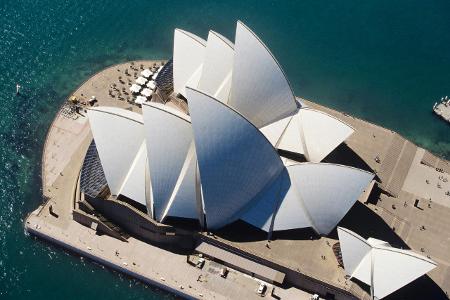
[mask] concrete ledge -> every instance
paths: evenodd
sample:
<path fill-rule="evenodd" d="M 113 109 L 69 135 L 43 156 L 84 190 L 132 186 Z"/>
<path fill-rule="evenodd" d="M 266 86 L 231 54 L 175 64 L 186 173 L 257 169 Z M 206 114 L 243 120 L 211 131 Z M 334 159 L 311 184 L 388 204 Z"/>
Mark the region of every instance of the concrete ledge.
<path fill-rule="evenodd" d="M 188 299 L 201 299 L 194 296 L 190 294 L 183 292 L 176 287 L 171 286 L 160 283 L 157 279 L 151 278 L 146 277 L 136 272 L 134 272 L 100 257 L 79 248 L 66 242 L 61 241 L 51 236 L 41 232 L 31 227 L 26 224 L 25 227 L 26 231 L 31 234 L 64 248 L 81 256 L 84 256 L 107 267 L 111 268 L 117 271 L 125 274 L 129 276 L 137 279 L 143 282 L 156 287 L 181 297 Z"/>

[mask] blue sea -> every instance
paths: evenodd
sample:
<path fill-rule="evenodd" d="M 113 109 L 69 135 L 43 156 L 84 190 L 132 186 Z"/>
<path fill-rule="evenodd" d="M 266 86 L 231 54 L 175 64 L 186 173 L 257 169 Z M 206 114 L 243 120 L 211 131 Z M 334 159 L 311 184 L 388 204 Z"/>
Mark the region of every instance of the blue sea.
<path fill-rule="evenodd" d="M 432 105 L 443 96 L 450 95 L 450 1 L 434 1 L 405 0 L 389 1 L 262 1 L 219 1 L 101 0 L 97 1 L 39 0 L 0 0 L 0 295 L 0 299 L 134 299 L 174 299 L 171 295 L 69 254 L 55 247 L 25 235 L 22 224 L 24 217 L 42 202 L 41 193 L 40 162 L 45 135 L 54 115 L 70 93 L 92 74 L 111 64 L 137 59 L 170 58 L 172 51 L 173 30 L 179 27 L 206 38 L 209 28 L 218 31 L 233 40 L 236 20 L 242 20 L 260 36 L 282 65 L 297 95 L 357 116 L 395 130 L 416 143 L 443 157 L 450 158 L 450 126 L 433 115 L 431 111 Z M 23 86 L 21 97 L 15 95 L 16 82 Z"/>

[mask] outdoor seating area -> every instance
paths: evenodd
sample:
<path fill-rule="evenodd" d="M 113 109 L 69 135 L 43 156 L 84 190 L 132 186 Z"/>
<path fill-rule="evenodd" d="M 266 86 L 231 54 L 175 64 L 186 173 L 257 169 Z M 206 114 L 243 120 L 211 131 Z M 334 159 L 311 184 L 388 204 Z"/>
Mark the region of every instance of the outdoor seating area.
<path fill-rule="evenodd" d="M 165 63 L 159 63 L 161 64 L 154 63 L 150 65 L 145 65 L 142 63 L 131 62 L 123 71 L 119 68 L 116 70 L 122 74 L 118 76 L 118 83 L 115 82 L 110 85 L 109 96 L 116 99 L 140 106 L 146 101 L 151 101 L 153 93 L 155 92 L 156 86 L 155 80 L 157 77 L 164 64 Z"/>
<path fill-rule="evenodd" d="M 65 103 L 61 109 L 61 113 L 64 117 L 69 118 L 74 120 L 78 119 L 79 116 L 78 115 L 76 112 L 76 104 L 71 103 L 67 102 L 69 103 Z"/>

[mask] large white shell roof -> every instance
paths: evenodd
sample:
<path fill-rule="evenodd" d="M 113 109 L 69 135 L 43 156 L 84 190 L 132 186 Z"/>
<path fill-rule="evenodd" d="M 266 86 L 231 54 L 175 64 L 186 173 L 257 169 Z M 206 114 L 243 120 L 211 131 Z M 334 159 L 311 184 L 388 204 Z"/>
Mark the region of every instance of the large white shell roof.
<path fill-rule="evenodd" d="M 318 233 L 327 234 L 334 228 L 358 199 L 373 178 L 373 174 L 362 170 L 346 166 L 333 164 L 303 163 L 287 167 L 293 185 L 296 185 L 296 190 L 299 196 L 297 200 L 302 202 L 312 222 L 312 226 Z M 284 220 L 280 220 L 279 226 L 284 227 Z M 295 218 L 294 214 L 291 218 Z"/>
<path fill-rule="evenodd" d="M 280 65 L 270 51 L 258 37 L 246 26 L 242 22 L 238 22 L 236 27 L 235 50 L 232 84 L 230 98 L 228 103 L 248 119 L 259 128 L 260 128 L 293 114 L 297 110 L 297 106 L 293 92 L 287 79 Z"/>
<path fill-rule="evenodd" d="M 91 129 L 110 190 L 112 195 L 118 195 L 122 193 L 128 197 L 133 197 L 135 201 L 145 205 L 145 186 L 139 186 L 139 191 L 135 191 L 131 192 L 127 185 L 133 184 L 136 176 L 145 170 L 139 167 L 135 168 L 134 165 L 135 160 L 144 142 L 143 123 L 142 115 L 122 109 L 111 107 L 100 107 L 87 110 Z M 141 157 L 139 161 L 145 161 L 146 157 Z M 140 194 L 139 198 L 135 197 Z"/>
<path fill-rule="evenodd" d="M 208 35 L 205 57 L 202 69 L 202 73 L 198 85 L 198 89 L 210 95 L 212 95 L 218 100 L 227 103 L 231 85 L 231 79 L 233 66 L 234 50 L 234 45 L 227 39 L 221 35 L 211 30 Z"/>
<path fill-rule="evenodd" d="M 251 209 L 242 216 L 243 220 L 266 231 L 272 230 L 276 231 L 310 227 L 320 234 L 329 234 L 357 200 L 373 178 L 374 174 L 357 169 L 341 165 L 316 163 L 302 163 L 288 166 L 287 170 L 288 176 L 284 176 L 283 182 L 279 185 L 276 196 L 269 195 L 272 199 L 272 206 L 275 205 L 273 226 L 269 227 L 267 223 L 255 222 L 261 218 L 255 216 L 262 215 L 261 209 L 267 206 L 267 201 L 263 196 L 261 202 L 256 202 Z"/>
<path fill-rule="evenodd" d="M 276 151 L 264 136 L 256 127 L 237 112 L 216 99 L 195 89 L 187 88 L 187 92 L 199 167 L 208 228 L 217 229 L 235 220 L 242 209 L 248 205 L 262 189 L 272 182 L 283 169 L 283 164 Z"/>
<path fill-rule="evenodd" d="M 344 141 L 354 132 L 353 128 L 336 118 L 323 112 L 309 108 L 302 108 L 296 116 L 299 120 L 301 127 L 304 144 L 304 149 L 306 149 L 306 156 L 310 162 L 320 162 L 338 146 Z"/>
<path fill-rule="evenodd" d="M 167 216 L 195 219 L 202 217 L 198 215 L 201 208 L 197 206 L 196 198 L 196 193 L 199 188 L 197 184 L 196 175 L 197 162 L 194 143 L 192 140 L 186 158 L 176 183 L 161 219 L 163 222 Z"/>
<path fill-rule="evenodd" d="M 377 299 L 381 299 L 430 271 L 436 267 L 436 263 L 425 257 L 417 254 L 412 251 L 399 249 L 392 247 L 387 243 L 383 241 L 372 239 L 366 240 L 350 230 L 338 226 L 338 233 L 345 271 L 349 275 L 358 279 L 371 286 L 373 291 L 373 296 Z"/>
<path fill-rule="evenodd" d="M 192 127 L 189 118 L 183 116 L 175 110 L 161 104 L 153 103 L 144 103 L 142 107 L 143 111 L 145 141 L 147 145 L 148 166 L 149 166 L 152 194 L 154 216 L 156 220 L 161 221 L 169 205 L 172 205 L 177 193 L 186 193 L 189 195 L 195 195 L 195 186 L 191 185 L 184 185 L 179 189 L 186 176 L 195 176 L 195 173 L 190 172 L 186 173 L 188 167 L 191 163 L 192 158 L 195 162 L 195 152 L 188 155 L 193 143 Z M 185 207 L 194 206 L 189 209 L 189 212 L 195 211 L 195 196 Z M 182 217 L 198 217 L 186 211 Z M 195 177 L 187 180 L 195 181 Z M 172 210 L 172 214 L 177 214 Z"/>
<path fill-rule="evenodd" d="M 192 86 L 196 86 L 200 77 L 203 63 L 205 57 L 206 41 L 191 33 L 176 28 L 174 35 L 173 71 L 173 75 L 174 91 L 185 96 L 185 87 L 189 82 Z"/>
<path fill-rule="evenodd" d="M 147 200 L 149 196 L 146 189 L 146 179 L 147 155 L 146 146 L 143 142 L 126 176 L 118 193 L 127 197 L 147 207 Z"/>

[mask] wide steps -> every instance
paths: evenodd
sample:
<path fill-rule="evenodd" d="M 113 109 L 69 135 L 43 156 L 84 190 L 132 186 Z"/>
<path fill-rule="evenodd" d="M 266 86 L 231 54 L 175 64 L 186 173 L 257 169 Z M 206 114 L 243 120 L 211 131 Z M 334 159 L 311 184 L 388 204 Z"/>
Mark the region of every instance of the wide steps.
<path fill-rule="evenodd" d="M 448 173 L 446 174 L 450 174 L 450 165 L 448 161 L 441 159 L 427 151 L 426 150 L 421 161 L 422 164 L 429 166 L 433 168 L 442 169 L 442 171 Z"/>
<path fill-rule="evenodd" d="M 404 145 L 405 141 L 401 136 L 395 134 L 393 137 L 390 145 L 382 162 L 378 175 L 380 178 L 383 186 L 387 185 L 392 175 L 397 162 Z"/>
<path fill-rule="evenodd" d="M 399 135 L 395 134 L 393 138 L 380 168 L 378 175 L 381 180 L 381 187 L 392 195 L 397 197 L 400 192 L 409 170 L 417 150 L 416 146 Z"/>
<path fill-rule="evenodd" d="M 398 196 L 399 192 L 400 192 L 410 168 L 412 162 L 415 156 L 417 149 L 415 145 L 408 141 L 405 141 L 402 152 L 399 158 L 397 165 L 387 186 L 387 188 L 393 195 Z"/>

